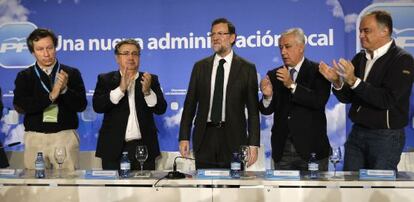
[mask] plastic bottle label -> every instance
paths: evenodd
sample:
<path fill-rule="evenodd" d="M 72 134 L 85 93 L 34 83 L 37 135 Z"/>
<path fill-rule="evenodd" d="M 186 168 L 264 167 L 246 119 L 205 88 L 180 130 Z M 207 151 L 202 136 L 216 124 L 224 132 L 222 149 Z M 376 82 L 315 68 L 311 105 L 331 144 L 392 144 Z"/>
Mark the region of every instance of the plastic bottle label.
<path fill-rule="evenodd" d="M 130 163 L 121 163 L 120 168 L 122 170 L 130 170 Z"/>
<path fill-rule="evenodd" d="M 238 162 L 232 162 L 231 165 L 231 170 L 241 170 L 241 164 Z"/>
<path fill-rule="evenodd" d="M 44 170 L 45 168 L 45 167 L 44 163 L 35 163 L 35 170 Z"/>
<path fill-rule="evenodd" d="M 319 170 L 318 165 L 317 163 L 309 163 L 308 166 L 308 170 L 311 171 L 318 171 Z"/>

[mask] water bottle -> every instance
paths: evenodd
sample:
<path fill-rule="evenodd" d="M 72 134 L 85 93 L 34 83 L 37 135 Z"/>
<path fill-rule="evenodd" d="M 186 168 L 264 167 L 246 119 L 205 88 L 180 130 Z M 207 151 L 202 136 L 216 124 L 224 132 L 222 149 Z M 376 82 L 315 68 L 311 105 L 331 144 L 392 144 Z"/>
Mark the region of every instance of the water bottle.
<path fill-rule="evenodd" d="M 130 169 L 130 162 L 128 158 L 128 151 L 127 153 L 126 151 L 122 153 L 122 155 L 120 163 L 120 177 L 123 178 L 127 178 L 129 177 Z"/>
<path fill-rule="evenodd" d="M 38 152 L 37 155 L 35 162 L 35 178 L 45 178 L 45 163 L 43 158 L 43 154 L 42 152 Z"/>
<path fill-rule="evenodd" d="M 241 163 L 239 157 L 239 153 L 235 152 L 234 151 L 231 163 L 231 167 L 230 174 L 232 178 L 240 178 L 241 167 Z"/>
<path fill-rule="evenodd" d="M 316 179 L 318 178 L 319 166 L 319 165 L 316 158 L 316 153 L 311 153 L 311 156 L 308 163 L 308 170 L 310 174 L 309 173 L 309 178 L 312 179 Z"/>

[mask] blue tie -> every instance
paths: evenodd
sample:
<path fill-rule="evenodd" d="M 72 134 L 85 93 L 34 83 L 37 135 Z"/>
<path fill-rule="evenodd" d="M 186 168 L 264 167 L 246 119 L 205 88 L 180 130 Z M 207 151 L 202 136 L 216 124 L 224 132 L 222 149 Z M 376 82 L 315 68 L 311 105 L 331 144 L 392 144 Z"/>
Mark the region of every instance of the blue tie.
<path fill-rule="evenodd" d="M 296 72 L 295 68 L 293 68 L 289 70 L 291 79 L 294 81 L 295 81 L 295 77 L 294 77 Z"/>

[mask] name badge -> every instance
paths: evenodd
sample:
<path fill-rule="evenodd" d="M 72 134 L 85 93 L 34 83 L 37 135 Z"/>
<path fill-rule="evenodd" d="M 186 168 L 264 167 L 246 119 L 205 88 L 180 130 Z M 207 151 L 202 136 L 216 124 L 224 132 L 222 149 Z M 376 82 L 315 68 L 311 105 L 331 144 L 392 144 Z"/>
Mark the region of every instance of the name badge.
<path fill-rule="evenodd" d="M 85 179 L 117 179 L 118 175 L 117 171 L 115 170 L 86 170 L 84 175 Z"/>
<path fill-rule="evenodd" d="M 271 180 L 299 180 L 300 178 L 300 171 L 298 170 L 266 170 L 266 173 L 265 178 Z"/>
<path fill-rule="evenodd" d="M 218 177 L 226 177 L 230 176 L 230 172 L 227 170 L 206 170 L 204 174 L 205 176 Z"/>
<path fill-rule="evenodd" d="M 0 175 L 15 175 L 16 171 L 13 169 L 0 169 Z"/>
<path fill-rule="evenodd" d="M 198 170 L 197 171 L 197 178 L 204 179 L 202 178 L 211 179 L 227 179 L 231 178 L 230 173 L 230 171 L 225 169 L 200 169 Z"/>
<path fill-rule="evenodd" d="M 360 169 L 359 174 L 360 179 L 363 180 L 395 180 L 396 178 L 396 172 L 393 170 L 382 170 L 364 169 Z"/>
<path fill-rule="evenodd" d="M 113 170 L 101 171 L 97 171 L 95 170 L 91 172 L 91 175 L 97 177 L 115 177 L 117 175 L 117 171 Z"/>
<path fill-rule="evenodd" d="M 58 105 L 54 104 L 51 104 L 44 110 L 43 115 L 43 122 L 46 123 L 57 123 L 58 121 Z"/>

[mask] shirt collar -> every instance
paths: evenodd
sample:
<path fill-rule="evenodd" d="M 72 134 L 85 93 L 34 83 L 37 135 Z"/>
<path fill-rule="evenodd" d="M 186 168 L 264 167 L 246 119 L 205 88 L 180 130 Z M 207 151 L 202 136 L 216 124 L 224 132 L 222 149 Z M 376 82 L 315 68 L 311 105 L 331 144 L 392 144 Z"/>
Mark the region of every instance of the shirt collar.
<path fill-rule="evenodd" d="M 57 62 L 56 58 L 54 62 L 51 66 L 41 67 L 37 62 L 37 66 L 44 72 L 48 75 L 50 75 L 52 73 L 53 69 Z"/>
<path fill-rule="evenodd" d="M 298 64 L 296 66 L 292 67 L 289 66 L 288 68 L 289 70 L 294 69 L 297 71 L 295 72 L 299 72 L 302 65 L 304 61 L 304 57 L 302 57 L 302 58 Z"/>
<path fill-rule="evenodd" d="M 134 79 L 136 80 L 139 76 L 139 72 L 137 70 L 137 72 Z M 123 76 L 123 73 L 119 70 L 120 75 Z"/>
<path fill-rule="evenodd" d="M 390 40 L 390 41 L 381 47 L 373 51 L 373 55 L 372 59 L 371 56 L 366 50 L 365 52 L 365 56 L 367 60 L 377 59 L 378 58 L 386 54 L 386 53 L 389 49 L 393 41 L 394 40 Z"/>
<path fill-rule="evenodd" d="M 231 62 L 233 58 L 234 53 L 232 49 L 231 52 L 229 54 L 224 57 L 222 57 L 217 54 L 215 54 L 214 60 L 214 64 L 218 64 L 220 60 L 221 59 L 225 59 L 227 64 L 231 64 Z"/>

